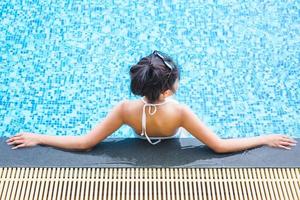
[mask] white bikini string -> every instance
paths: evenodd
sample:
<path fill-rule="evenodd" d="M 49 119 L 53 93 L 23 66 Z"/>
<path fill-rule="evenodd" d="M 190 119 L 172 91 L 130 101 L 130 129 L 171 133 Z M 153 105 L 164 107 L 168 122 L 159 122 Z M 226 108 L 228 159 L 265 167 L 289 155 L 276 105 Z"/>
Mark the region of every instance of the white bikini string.
<path fill-rule="evenodd" d="M 158 104 L 152 104 L 148 103 L 143 99 L 142 99 L 144 103 L 145 103 L 143 107 L 142 124 L 142 132 L 141 136 L 146 135 L 147 140 L 153 145 L 157 144 L 157 143 L 161 142 L 161 139 L 158 139 L 158 141 L 154 142 L 151 141 L 146 132 L 146 114 L 145 112 L 146 106 L 149 106 L 149 113 L 150 115 L 154 115 L 155 114 L 157 110 L 156 105 L 162 105 L 168 102 L 166 100 L 165 102 Z M 151 110 L 152 106 L 154 107 L 154 111 L 152 113 Z"/>

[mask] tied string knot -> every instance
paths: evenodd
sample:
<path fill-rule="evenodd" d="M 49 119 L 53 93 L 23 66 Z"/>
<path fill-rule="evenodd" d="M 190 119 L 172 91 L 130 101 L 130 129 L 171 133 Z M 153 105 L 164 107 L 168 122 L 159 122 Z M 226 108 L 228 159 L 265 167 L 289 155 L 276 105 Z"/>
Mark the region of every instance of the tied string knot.
<path fill-rule="evenodd" d="M 145 103 L 143 107 L 142 122 L 142 134 L 140 135 L 144 136 L 145 135 L 148 141 L 153 145 L 154 145 L 160 142 L 161 140 L 162 139 L 158 139 L 156 142 L 152 142 L 148 136 L 146 132 L 146 106 L 149 106 L 149 110 L 148 111 L 150 115 L 154 115 L 156 113 L 157 109 L 157 107 L 155 106 L 162 105 L 168 102 L 168 101 L 163 102 L 161 103 L 155 104 L 147 103 L 142 97 L 142 101 Z M 152 112 L 152 107 L 154 107 L 154 109 Z"/>
<path fill-rule="evenodd" d="M 148 112 L 150 115 L 154 115 L 156 113 L 157 109 L 156 105 L 150 105 L 152 104 L 148 105 L 149 107 Z M 153 106 L 154 108 L 153 112 L 151 112 L 152 108 Z"/>
<path fill-rule="evenodd" d="M 146 106 L 149 106 L 148 112 L 150 115 L 154 115 L 156 113 L 157 109 L 156 105 L 146 103 L 145 105 L 144 103 L 143 110 L 143 119 L 146 120 L 145 109 L 146 111 Z M 152 107 L 154 107 L 154 109 L 152 112 Z M 145 135 L 143 131 L 142 135 Z"/>

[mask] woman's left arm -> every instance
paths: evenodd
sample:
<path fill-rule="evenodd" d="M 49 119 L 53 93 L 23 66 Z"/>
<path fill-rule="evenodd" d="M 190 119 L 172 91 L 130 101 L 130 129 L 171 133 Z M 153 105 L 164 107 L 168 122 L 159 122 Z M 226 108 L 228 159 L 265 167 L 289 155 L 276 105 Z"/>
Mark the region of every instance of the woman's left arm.
<path fill-rule="evenodd" d="M 123 124 L 123 108 L 125 101 L 121 101 L 115 106 L 105 119 L 93 128 L 88 134 L 81 136 L 59 136 L 45 135 L 32 133 L 28 133 L 24 132 L 11 137 L 6 141 L 8 145 L 17 144 L 16 146 L 11 149 L 17 149 L 15 148 L 34 146 L 38 144 L 42 145 L 46 145 L 60 148 L 72 150 L 87 151 L 110 135 L 115 131 L 120 128 Z"/>

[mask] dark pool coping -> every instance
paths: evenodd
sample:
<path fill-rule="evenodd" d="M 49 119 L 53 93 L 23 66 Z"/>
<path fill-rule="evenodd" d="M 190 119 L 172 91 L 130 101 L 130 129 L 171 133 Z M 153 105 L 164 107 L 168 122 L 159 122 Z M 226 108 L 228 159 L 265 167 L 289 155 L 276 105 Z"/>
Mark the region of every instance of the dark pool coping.
<path fill-rule="evenodd" d="M 10 146 L 6 144 L 7 137 L 0 137 L 0 167 L 166 167 L 170 168 L 185 167 L 225 168 L 234 167 L 238 168 L 243 167 L 300 167 L 300 138 L 295 138 L 299 143 L 290 150 L 263 146 L 254 148 L 243 151 L 232 153 L 219 154 L 214 152 L 209 148 L 198 140 L 193 138 L 176 138 L 165 140 L 158 144 L 153 146 L 148 141 L 136 138 L 108 138 L 98 144 L 90 152 L 72 151 L 46 146 L 37 146 L 12 150 Z"/>

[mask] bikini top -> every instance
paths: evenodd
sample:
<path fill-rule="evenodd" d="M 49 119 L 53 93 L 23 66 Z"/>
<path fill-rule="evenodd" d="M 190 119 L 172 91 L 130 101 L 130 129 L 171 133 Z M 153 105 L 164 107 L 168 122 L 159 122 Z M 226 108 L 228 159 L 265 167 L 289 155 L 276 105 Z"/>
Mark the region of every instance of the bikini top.
<path fill-rule="evenodd" d="M 154 104 L 148 103 L 144 100 L 144 96 L 142 99 L 142 101 L 145 103 L 143 107 L 142 122 L 142 131 L 141 135 L 143 136 L 146 135 L 147 140 L 153 145 L 154 145 L 160 142 L 161 140 L 162 139 L 158 139 L 158 141 L 154 142 L 151 141 L 146 132 L 146 115 L 145 111 L 147 106 L 149 106 L 149 113 L 150 115 L 154 115 L 155 114 L 157 110 L 156 106 L 163 105 L 169 102 L 174 99 L 169 98 L 169 97 L 165 99 L 166 100 L 162 103 Z M 154 108 L 153 112 L 151 112 L 152 108 L 153 106 Z"/>

